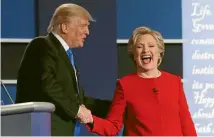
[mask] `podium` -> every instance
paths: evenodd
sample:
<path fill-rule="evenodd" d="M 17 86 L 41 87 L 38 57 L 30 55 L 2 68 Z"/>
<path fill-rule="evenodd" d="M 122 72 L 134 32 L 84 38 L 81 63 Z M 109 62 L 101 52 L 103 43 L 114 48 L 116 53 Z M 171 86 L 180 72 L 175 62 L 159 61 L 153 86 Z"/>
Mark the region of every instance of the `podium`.
<path fill-rule="evenodd" d="M 53 104 L 46 102 L 26 102 L 28 103 L 23 103 L 7 105 L 1 106 L 1 136 L 51 136 L 51 112 L 55 112 L 55 107 Z"/>

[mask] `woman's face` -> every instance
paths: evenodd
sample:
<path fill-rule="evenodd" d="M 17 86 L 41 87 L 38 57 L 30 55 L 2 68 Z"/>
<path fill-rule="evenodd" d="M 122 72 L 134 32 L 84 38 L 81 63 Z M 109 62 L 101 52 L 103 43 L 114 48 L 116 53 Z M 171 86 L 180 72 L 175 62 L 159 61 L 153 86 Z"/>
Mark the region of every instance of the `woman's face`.
<path fill-rule="evenodd" d="M 143 34 L 145 35 L 138 36 L 135 46 L 134 55 L 134 59 L 136 63 L 138 68 L 141 70 L 147 71 L 155 69 L 157 69 L 158 65 L 158 61 L 160 57 L 160 51 L 158 47 L 157 43 L 155 39 L 152 35 L 148 34 Z"/>

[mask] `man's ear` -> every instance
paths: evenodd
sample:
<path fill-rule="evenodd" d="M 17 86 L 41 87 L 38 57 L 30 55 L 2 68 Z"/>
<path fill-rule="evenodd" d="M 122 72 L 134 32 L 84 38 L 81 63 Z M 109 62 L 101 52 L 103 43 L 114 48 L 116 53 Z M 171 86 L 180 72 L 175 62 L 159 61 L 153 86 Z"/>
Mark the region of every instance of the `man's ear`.
<path fill-rule="evenodd" d="M 67 34 L 68 32 L 68 25 L 66 23 L 62 23 L 61 25 L 60 23 L 62 33 Z"/>

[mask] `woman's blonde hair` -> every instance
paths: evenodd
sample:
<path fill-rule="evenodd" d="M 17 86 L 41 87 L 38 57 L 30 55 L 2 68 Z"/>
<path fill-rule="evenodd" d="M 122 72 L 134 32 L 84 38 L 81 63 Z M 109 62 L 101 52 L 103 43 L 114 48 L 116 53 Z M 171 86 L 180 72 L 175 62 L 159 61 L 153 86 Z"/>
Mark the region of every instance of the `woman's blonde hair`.
<path fill-rule="evenodd" d="M 144 26 L 140 27 L 139 27 L 134 30 L 130 38 L 129 37 L 128 47 L 128 51 L 129 55 L 133 61 L 134 59 L 134 49 L 136 45 L 137 38 L 142 35 L 149 34 L 152 36 L 153 36 L 157 43 L 157 45 L 160 51 L 160 57 L 158 61 L 158 67 L 161 63 L 164 55 L 165 50 L 165 46 L 163 38 L 161 34 L 157 31 L 156 31 Z"/>
<path fill-rule="evenodd" d="M 54 32 L 58 32 L 60 27 L 60 24 L 63 23 L 67 23 L 69 22 L 71 18 L 76 17 L 87 17 L 89 21 L 95 21 L 87 10 L 80 6 L 75 4 L 67 3 L 69 4 L 63 4 L 56 8 L 56 9 L 52 17 L 47 30 L 49 32 L 47 33 Z"/>

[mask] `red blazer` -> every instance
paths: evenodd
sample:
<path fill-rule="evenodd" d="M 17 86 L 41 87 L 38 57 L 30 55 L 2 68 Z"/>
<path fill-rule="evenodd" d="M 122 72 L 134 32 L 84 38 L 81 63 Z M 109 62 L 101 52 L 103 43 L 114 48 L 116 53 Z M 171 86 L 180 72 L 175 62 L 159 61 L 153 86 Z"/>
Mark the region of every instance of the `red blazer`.
<path fill-rule="evenodd" d="M 183 89 L 180 77 L 164 72 L 163 70 L 161 76 L 157 78 L 142 78 L 135 74 L 131 74 L 124 77 L 117 82 L 115 93 L 112 104 L 110 110 L 106 119 L 102 119 L 93 115 L 94 121 L 93 129 L 88 128 L 91 132 L 96 133 L 100 135 L 111 135 L 109 136 L 117 135 L 120 131 L 123 124 L 125 125 L 124 132 L 125 136 L 184 136 L 196 136 L 196 132 L 188 107 L 185 95 Z"/>

